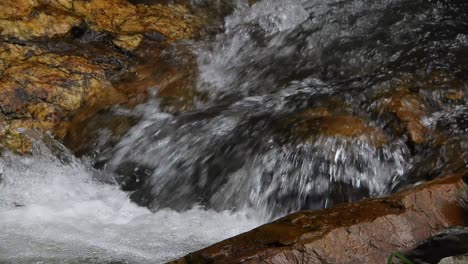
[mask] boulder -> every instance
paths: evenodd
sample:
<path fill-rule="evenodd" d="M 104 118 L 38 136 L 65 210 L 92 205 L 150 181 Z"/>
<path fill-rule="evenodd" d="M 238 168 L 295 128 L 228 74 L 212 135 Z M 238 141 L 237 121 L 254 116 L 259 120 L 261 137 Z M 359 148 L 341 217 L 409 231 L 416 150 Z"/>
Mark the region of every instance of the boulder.
<path fill-rule="evenodd" d="M 106 78 L 105 69 L 83 56 L 69 55 L 63 55 L 45 50 L 38 46 L 24 46 L 6 43 L 0 43 L 0 48 L 3 52 L 0 56 L 1 65 L 0 70 L 0 106 L 2 117 L 0 122 L 1 128 L 0 132 L 2 144 L 23 153 L 29 148 L 27 142 L 18 132 L 18 128 L 37 129 L 42 131 L 51 130 L 64 117 L 86 105 L 92 105 L 95 100 L 111 88 Z"/>
<path fill-rule="evenodd" d="M 291 136 L 287 141 L 313 141 L 320 137 L 327 137 L 338 138 L 346 140 L 362 140 L 367 142 L 374 147 L 381 147 L 387 143 L 387 139 L 383 130 L 372 124 L 372 122 L 365 117 L 353 112 L 350 106 L 338 98 L 331 97 L 329 98 L 323 98 L 311 106 L 297 113 L 294 113 L 281 119 L 276 122 L 275 129 L 280 134 Z"/>
<path fill-rule="evenodd" d="M 117 103 L 138 103 L 142 101 L 148 88 L 161 88 L 167 94 L 182 98 L 187 94 L 183 92 L 167 92 L 171 89 L 177 90 L 188 72 L 195 72 L 191 67 L 179 68 L 165 65 L 161 60 L 155 59 L 156 64 L 142 58 L 148 46 L 157 46 L 158 52 L 150 58 L 158 58 L 161 50 L 167 47 L 175 40 L 197 37 L 204 20 L 194 14 L 190 7 L 185 4 L 159 2 L 146 4 L 123 0 L 100 1 L 96 0 L 4 0 L 0 5 L 0 144 L 21 153 L 28 152 L 31 143 L 19 133 L 19 129 L 35 129 L 41 131 L 52 131 L 59 140 L 65 136 L 72 125 L 73 119 L 78 119 L 80 123 L 101 110 Z M 125 79 L 128 74 L 139 76 L 135 79 Z M 142 43 L 150 43 L 139 50 Z M 148 67 L 155 67 L 145 75 Z"/>
<path fill-rule="evenodd" d="M 162 35 L 170 42 L 175 40 L 193 38 L 198 34 L 203 23 L 202 19 L 192 14 L 190 9 L 183 5 L 177 4 L 153 4 L 149 5 L 139 4 L 133 4 L 125 0 L 110 0 L 106 1 L 94 0 L 23 0 L 19 1 L 7 0 L 0 3 L 0 36 L 8 39 L 33 40 L 39 38 L 49 38 L 66 35 L 74 28 L 83 23 L 96 32 L 108 32 L 115 38 L 114 44 L 124 49 L 133 50 L 140 44 L 144 34 L 156 32 Z"/>
<path fill-rule="evenodd" d="M 364 200 L 354 203 L 337 205 L 333 208 L 317 211 L 304 211 L 295 213 L 237 236 L 218 243 L 169 263 L 179 264 L 198 263 L 359 263 L 386 263 L 387 258 L 392 252 L 403 251 L 414 247 L 420 242 L 450 227 L 468 225 L 467 219 L 467 213 L 460 203 L 459 193 L 467 190 L 467 179 L 465 170 L 465 177 L 461 174 L 449 176 L 416 186 L 384 198 L 380 198 Z"/>
<path fill-rule="evenodd" d="M 453 256 L 459 256 L 468 252 L 468 228 L 464 227 L 456 227 L 445 230 L 441 233 L 422 242 L 415 248 L 407 252 L 403 253 L 405 257 L 416 263 L 437 263 L 439 262 L 444 263 L 450 260 L 454 260 L 458 258 Z"/>
<path fill-rule="evenodd" d="M 443 259 L 438 263 L 441 264 L 468 264 L 468 255 L 462 255 L 458 256 L 455 256 L 447 257 Z"/>

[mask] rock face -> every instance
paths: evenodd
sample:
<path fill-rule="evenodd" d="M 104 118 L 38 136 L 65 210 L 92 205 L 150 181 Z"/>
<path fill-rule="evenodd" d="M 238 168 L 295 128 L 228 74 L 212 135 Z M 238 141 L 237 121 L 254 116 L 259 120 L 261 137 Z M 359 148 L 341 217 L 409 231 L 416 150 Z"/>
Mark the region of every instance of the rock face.
<path fill-rule="evenodd" d="M 188 255 L 171 263 L 299 263 L 385 263 L 387 258 L 392 252 L 401 251 L 412 248 L 422 241 L 436 234 L 449 227 L 468 225 L 467 219 L 467 213 L 460 204 L 458 193 L 467 186 L 462 174 L 451 176 L 421 185 L 384 198 L 365 200 L 355 203 L 339 205 L 331 209 L 310 212 L 306 211 L 293 214 L 240 235 Z"/>
<path fill-rule="evenodd" d="M 27 152 L 30 147 L 29 142 L 17 132 L 19 128 L 31 128 L 43 131 L 52 131 L 60 121 L 84 106 L 93 104 L 96 99 L 110 91 L 112 87 L 106 77 L 106 68 L 112 67 L 106 63 L 97 63 L 82 55 L 73 55 L 73 53 L 66 55 L 44 48 L 39 45 L 31 45 L 27 46 L 9 43 L 0 43 L 0 50 L 2 50 L 0 57 L 0 109 L 1 143 L 9 148 L 22 152 Z"/>
<path fill-rule="evenodd" d="M 29 40 L 44 37 L 48 38 L 65 35 L 73 28 L 84 22 L 91 30 L 110 32 L 116 39 L 116 44 L 125 43 L 124 47 L 136 47 L 142 37 L 137 35 L 156 32 L 171 40 L 191 38 L 198 33 L 201 21 L 190 14 L 190 10 L 186 7 L 181 5 L 154 4 L 150 5 L 132 4 L 124 0 L 112 0 L 108 1 L 92 0 L 31 0 L 21 1 L 7 0 L 1 2 L 0 25 L 0 32 L 3 37 L 24 40 Z"/>
<path fill-rule="evenodd" d="M 405 256 L 416 263 L 450 263 L 449 260 L 453 261 L 457 259 L 462 255 L 468 252 L 468 228 L 464 227 L 455 227 L 447 230 L 419 244 L 416 248 L 404 253 Z M 454 256 L 460 256 L 458 257 L 452 257 Z"/>
<path fill-rule="evenodd" d="M 445 258 L 440 261 L 439 264 L 467 264 L 468 262 L 468 256 L 466 255 L 461 255 L 459 256 L 454 256 Z"/>
<path fill-rule="evenodd" d="M 116 87 L 115 82 L 122 78 L 121 71 L 138 73 L 137 67 L 139 55 L 136 49 L 147 40 L 157 47 L 164 47 L 176 40 L 196 37 L 202 24 L 202 19 L 192 14 L 192 10 L 184 5 L 163 3 L 135 4 L 125 0 L 100 1 L 96 0 L 6 0 L 0 2 L 0 144 L 16 151 L 24 153 L 30 149 L 30 142 L 17 131 L 21 128 L 34 129 L 41 131 L 53 131 L 58 138 L 63 137 L 67 132 L 69 126 L 66 121 L 84 108 L 91 109 L 86 116 L 91 116 L 93 111 L 98 109 L 104 100 L 108 105 L 129 101 L 127 88 Z"/>

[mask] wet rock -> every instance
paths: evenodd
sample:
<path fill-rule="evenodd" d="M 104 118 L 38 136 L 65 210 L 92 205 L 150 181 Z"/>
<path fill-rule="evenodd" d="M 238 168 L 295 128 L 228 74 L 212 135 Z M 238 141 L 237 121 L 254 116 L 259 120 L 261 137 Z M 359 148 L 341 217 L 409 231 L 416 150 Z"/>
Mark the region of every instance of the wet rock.
<path fill-rule="evenodd" d="M 413 165 L 411 169 L 408 173 L 407 180 L 414 182 L 426 180 L 430 180 L 448 173 L 457 173 L 466 169 L 466 164 L 468 164 L 468 108 L 462 106 L 435 113 L 431 117 L 426 120 L 426 125 L 431 132 L 431 139 L 421 145 L 421 150 L 413 158 Z"/>
<path fill-rule="evenodd" d="M 146 98 L 147 89 L 163 90 L 169 95 L 170 101 L 184 101 L 178 105 L 186 105 L 187 99 L 180 98 L 194 98 L 182 88 L 194 85 L 181 85 L 183 79 L 194 80 L 177 67 L 160 67 L 166 63 L 156 59 L 156 63 L 150 63 L 150 58 L 158 58 L 162 50 L 175 40 L 196 37 L 203 22 L 201 18 L 197 17 L 187 5 L 170 3 L 134 4 L 124 0 L 99 1 L 95 0 L 26 0 L 18 1 L 4 0 L 0 4 L 0 131 L 2 138 L 0 144 L 21 152 L 29 150 L 28 141 L 16 130 L 33 128 L 42 131 L 53 131 L 58 138 L 63 138 L 73 126 L 73 119 L 77 125 L 102 110 L 115 103 L 137 104 Z M 145 48 L 138 48 L 147 41 L 158 49 L 158 53 L 142 59 Z M 120 73 L 127 70 L 137 78 L 129 79 Z M 146 70 L 153 66 L 157 67 L 152 70 Z M 112 87 L 123 88 L 117 90 Z M 179 91 L 173 93 L 168 90 Z"/>
<path fill-rule="evenodd" d="M 31 13 L 20 18 L 10 19 L 0 19 L 0 35 L 9 38 L 15 38 L 21 40 L 29 40 L 41 37 L 47 37 L 49 38 L 59 36 L 63 36 L 69 32 L 73 27 L 78 25 L 81 23 L 81 19 L 59 10 L 53 9 L 47 9 L 43 10 L 33 10 Z"/>
<path fill-rule="evenodd" d="M 452 228 L 445 231 L 420 243 L 416 248 L 403 254 L 416 263 L 446 263 L 450 257 L 455 260 L 455 256 L 467 253 L 468 251 L 468 228 L 460 227 Z M 442 259 L 447 258 L 446 261 Z"/>
<path fill-rule="evenodd" d="M 423 143 L 427 138 L 426 136 L 427 130 L 422 123 L 422 119 L 427 113 L 425 105 L 423 101 L 418 94 L 410 93 L 407 89 L 403 89 L 393 94 L 389 97 L 384 99 L 382 106 L 382 112 L 388 111 L 396 115 L 405 128 L 411 141 L 417 144 Z"/>
<path fill-rule="evenodd" d="M 456 105 L 463 105 L 466 101 L 466 86 L 464 82 L 448 73 L 440 71 L 435 71 L 423 76 L 415 75 L 405 75 L 390 85 L 391 87 L 385 92 L 379 91 L 372 102 L 373 107 L 381 118 L 386 120 L 386 125 L 393 134 L 400 136 L 406 134 L 409 141 L 413 144 L 420 145 L 429 141 L 434 137 L 433 131 L 424 124 L 424 119 L 434 113 L 443 110 L 449 109 Z M 397 121 L 391 121 L 394 117 Z"/>
<path fill-rule="evenodd" d="M 278 122 L 277 126 L 281 133 L 291 135 L 292 140 L 314 140 L 317 136 L 330 137 L 334 137 L 352 140 L 357 139 L 364 140 L 377 147 L 383 146 L 386 142 L 386 138 L 384 133 L 380 128 L 373 126 L 364 118 L 357 115 L 353 115 L 346 105 L 342 102 L 338 102 L 332 98 L 327 98 L 325 105 L 317 105 L 306 109 L 301 112 L 293 114 Z"/>
<path fill-rule="evenodd" d="M 174 50 L 168 50 L 153 43 L 144 43 L 135 53 L 142 59 L 139 64 L 131 68 L 128 72 L 115 87 L 125 93 L 130 95 L 132 104 L 140 103 L 148 97 L 142 94 L 147 94 L 149 90 L 157 94 L 158 98 L 162 101 L 162 107 L 165 111 L 172 112 L 178 112 L 192 108 L 196 100 L 202 100 L 202 95 L 196 89 L 196 80 L 197 68 L 195 56 L 189 51 L 184 50 L 183 45 L 173 47 Z M 185 60 L 179 60 L 182 56 Z M 181 48 L 182 51 L 176 50 Z"/>
<path fill-rule="evenodd" d="M 139 34 L 135 34 L 137 35 L 121 35 L 116 37 L 113 41 L 114 44 L 119 47 L 125 50 L 130 50 L 130 51 L 135 49 L 139 46 L 143 39 L 143 35 Z"/>
<path fill-rule="evenodd" d="M 406 250 L 414 247 L 420 242 L 438 233 L 447 228 L 455 226 L 464 226 L 468 225 L 466 212 L 460 204 L 457 195 L 461 189 L 466 187 L 461 175 L 451 176 L 421 185 L 390 196 L 386 198 L 363 200 L 355 203 L 338 205 L 333 208 L 314 212 L 307 211 L 295 213 L 273 222 L 188 255 L 170 263 L 333 263 L 384 263 L 389 255 L 393 252 Z"/>
<path fill-rule="evenodd" d="M 41 38 L 49 38 L 66 35 L 83 23 L 96 32 L 108 32 L 114 36 L 114 44 L 126 50 L 133 50 L 140 44 L 144 34 L 149 34 L 155 32 L 164 36 L 166 40 L 170 42 L 180 39 L 187 39 L 196 37 L 204 23 L 202 19 L 192 14 L 190 9 L 183 5 L 177 4 L 154 4 L 150 5 L 138 4 L 132 4 L 125 0 L 112 0 L 108 1 L 92 0 L 34 0 L 14 1 L 9 0 L 1 3 L 0 14 L 0 36 L 7 39 L 30 40 Z"/>
<path fill-rule="evenodd" d="M 28 141 L 19 133 L 18 129 L 36 129 L 40 131 L 52 131 L 59 122 L 83 107 L 92 105 L 101 100 L 100 97 L 109 97 L 109 93 L 113 90 L 107 79 L 105 63 L 98 64 L 84 56 L 72 55 L 65 55 L 47 50 L 37 45 L 26 46 L 7 43 L 0 43 L 0 50 L 4 51 L 0 54 L 0 99 L 2 144 L 17 151 L 24 152 L 28 150 Z"/>
<path fill-rule="evenodd" d="M 5 0 L 0 2 L 0 19 L 7 19 L 20 18 L 26 16 L 31 13 L 32 9 L 37 5 L 37 1 L 35 0 L 26 0 L 22 1 L 12 0 Z"/>
<path fill-rule="evenodd" d="M 98 111 L 90 110 L 90 113 L 85 111 L 74 116 L 72 120 L 67 125 L 64 140 L 65 145 L 73 151 L 76 155 L 80 156 L 85 154 L 94 156 L 113 146 L 129 131 L 132 126 L 136 124 L 136 118 L 130 115 L 122 114 L 117 113 L 111 109 L 103 109 Z"/>
<path fill-rule="evenodd" d="M 37 118 L 54 118 L 48 115 L 43 111 L 54 112 L 51 108 L 59 108 L 65 111 L 72 111 L 76 110 L 95 96 L 104 85 L 105 77 L 104 72 L 99 66 L 91 64 L 84 57 L 70 56 L 64 56 L 48 53 L 43 55 L 33 56 L 15 65 L 9 67 L 3 71 L 3 76 L 0 86 L 1 95 L 0 104 L 1 108 L 4 113 L 11 113 L 15 116 L 21 116 L 28 112 Z"/>
<path fill-rule="evenodd" d="M 468 255 L 461 255 L 459 256 L 455 256 L 447 257 L 443 259 L 438 263 L 440 264 L 467 264 L 468 262 Z"/>

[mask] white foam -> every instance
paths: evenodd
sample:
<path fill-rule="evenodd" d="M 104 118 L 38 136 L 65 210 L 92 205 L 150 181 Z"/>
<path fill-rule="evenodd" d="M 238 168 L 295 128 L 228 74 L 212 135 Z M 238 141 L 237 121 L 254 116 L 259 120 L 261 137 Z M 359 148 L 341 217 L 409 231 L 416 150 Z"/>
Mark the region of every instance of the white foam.
<path fill-rule="evenodd" d="M 99 263 L 112 260 L 123 260 L 129 263 L 160 263 L 185 254 L 255 227 L 260 224 L 260 220 L 250 217 L 245 213 L 217 212 L 196 208 L 183 212 L 178 212 L 171 210 L 163 210 L 153 213 L 130 202 L 127 195 L 116 186 L 93 181 L 93 172 L 89 167 L 73 158 L 70 163 L 64 164 L 46 152 L 39 156 L 26 158 L 8 154 L 0 159 L 1 176 L 0 191 L 0 263 L 8 261 L 15 263 L 41 263 L 94 262 Z"/>

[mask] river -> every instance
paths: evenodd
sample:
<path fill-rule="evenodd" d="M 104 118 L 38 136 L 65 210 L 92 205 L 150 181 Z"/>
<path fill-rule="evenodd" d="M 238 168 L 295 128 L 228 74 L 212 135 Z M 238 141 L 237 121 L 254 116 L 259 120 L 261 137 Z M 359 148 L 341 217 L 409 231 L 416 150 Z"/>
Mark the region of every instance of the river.
<path fill-rule="evenodd" d="M 276 218 L 298 210 L 326 208 L 338 203 L 388 194 L 404 186 L 450 173 L 465 167 L 468 156 L 467 126 L 468 18 L 468 4 L 460 1 L 374 0 L 262 0 L 250 7 L 243 1 L 235 1 L 236 9 L 225 20 L 222 32 L 205 36 L 205 40 L 172 44 L 189 50 L 197 62 L 196 90 L 206 95 L 190 109 L 175 113 L 164 109 L 157 95 L 133 109 L 123 107 L 112 110 L 117 114 L 136 118 L 138 122 L 112 146 L 99 151 L 98 155 L 77 157 L 60 143 L 26 130 L 35 143 L 33 155 L 26 157 L 7 152 L 0 157 L 0 263 L 162 263 L 248 230 Z"/>

